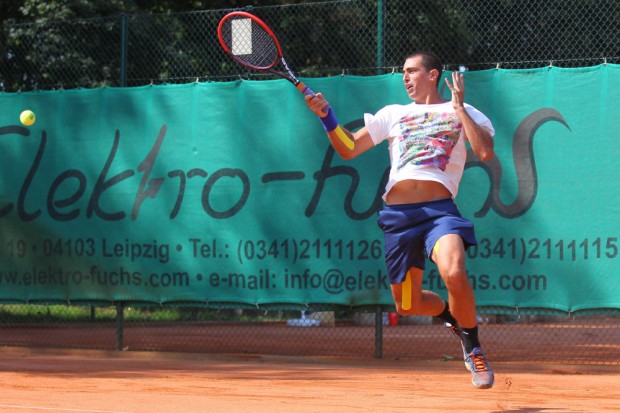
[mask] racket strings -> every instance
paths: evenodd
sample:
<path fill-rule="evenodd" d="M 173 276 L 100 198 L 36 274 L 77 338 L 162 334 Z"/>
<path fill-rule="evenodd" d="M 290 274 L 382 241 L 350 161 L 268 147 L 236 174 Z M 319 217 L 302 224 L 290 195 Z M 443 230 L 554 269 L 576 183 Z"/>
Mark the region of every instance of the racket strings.
<path fill-rule="evenodd" d="M 232 58 L 244 65 L 259 69 L 265 69 L 274 66 L 280 58 L 276 41 L 272 37 L 263 27 L 256 22 L 248 18 L 231 18 L 222 26 L 222 37 L 229 50 L 228 51 Z"/>

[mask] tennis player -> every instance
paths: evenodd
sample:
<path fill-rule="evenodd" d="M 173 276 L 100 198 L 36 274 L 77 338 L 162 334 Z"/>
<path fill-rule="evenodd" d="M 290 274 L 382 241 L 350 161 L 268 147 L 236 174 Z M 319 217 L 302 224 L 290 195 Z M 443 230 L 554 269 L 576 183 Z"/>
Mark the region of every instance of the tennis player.
<path fill-rule="evenodd" d="M 331 144 L 343 159 L 352 159 L 386 140 L 390 157 L 391 169 L 383 197 L 385 205 L 378 215 L 378 225 L 384 231 L 386 263 L 396 309 L 400 315 L 424 315 L 439 317 L 461 341 L 466 368 L 471 372 L 474 386 L 482 389 L 491 388 L 494 381 L 494 374 L 485 357 L 479 340 L 474 292 L 466 273 L 465 252 L 468 247 L 477 243 L 472 222 L 462 217 L 454 202 L 466 161 L 466 139 L 479 160 L 488 161 L 493 155 L 493 141 L 494 129 L 489 119 L 471 105 L 464 103 L 465 85 L 462 73 L 452 72 L 452 81 L 446 79 L 446 83 L 452 93 L 451 101 L 442 99 L 438 90 L 443 64 L 433 53 L 421 52 L 407 56 L 403 69 L 403 80 L 408 96 L 414 101 L 406 105 L 387 105 L 374 115 L 364 114 L 365 126 L 353 133 L 343 128 L 344 132 L 355 144 L 350 150 L 326 124 Z M 434 292 L 421 289 L 426 257 L 436 264 L 448 291 L 448 302 Z M 320 119 L 326 116 L 324 111 L 329 104 L 321 93 L 306 96 L 306 104 Z"/>

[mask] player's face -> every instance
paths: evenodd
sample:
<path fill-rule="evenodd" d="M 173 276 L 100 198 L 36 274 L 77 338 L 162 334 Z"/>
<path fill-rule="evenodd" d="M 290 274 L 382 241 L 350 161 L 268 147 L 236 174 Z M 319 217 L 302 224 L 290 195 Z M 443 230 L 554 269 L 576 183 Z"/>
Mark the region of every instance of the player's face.
<path fill-rule="evenodd" d="M 437 70 L 428 71 L 422 64 L 422 56 L 416 56 L 406 60 L 403 67 L 403 80 L 408 96 L 415 101 L 420 103 L 428 97 L 436 87 Z"/>

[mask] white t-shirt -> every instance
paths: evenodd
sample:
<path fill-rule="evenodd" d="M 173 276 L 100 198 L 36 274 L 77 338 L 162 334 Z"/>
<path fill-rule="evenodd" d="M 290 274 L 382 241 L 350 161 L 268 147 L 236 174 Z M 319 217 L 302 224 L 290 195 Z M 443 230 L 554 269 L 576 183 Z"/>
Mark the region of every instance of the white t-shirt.
<path fill-rule="evenodd" d="M 396 183 L 407 179 L 436 181 L 442 183 L 451 193 L 453 198 L 457 196 L 459 183 L 463 173 L 467 155 L 463 126 L 455 112 L 450 101 L 438 104 L 427 104 L 389 105 L 381 109 L 374 115 L 364 114 L 365 125 L 375 145 L 387 139 L 391 168 L 383 199 L 385 200 L 387 194 Z M 475 122 L 489 130 L 492 137 L 495 132 L 491 122 L 485 115 L 470 105 L 465 104 L 465 109 Z"/>

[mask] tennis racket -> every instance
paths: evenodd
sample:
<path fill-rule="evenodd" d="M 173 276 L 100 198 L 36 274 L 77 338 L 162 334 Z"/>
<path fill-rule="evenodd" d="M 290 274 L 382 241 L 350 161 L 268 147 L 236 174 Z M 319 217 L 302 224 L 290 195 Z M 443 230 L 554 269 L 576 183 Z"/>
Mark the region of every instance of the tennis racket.
<path fill-rule="evenodd" d="M 249 69 L 270 73 L 290 81 L 298 90 L 306 95 L 313 95 L 313 91 L 296 77 L 289 67 L 283 56 L 279 41 L 267 24 L 254 15 L 246 12 L 238 11 L 229 13 L 223 17 L 218 26 L 218 39 L 223 49 L 232 60 Z M 328 132 L 334 132 L 349 150 L 353 150 L 355 144 L 345 133 L 339 125 L 331 108 L 328 107 L 327 117 L 321 119 Z"/>

